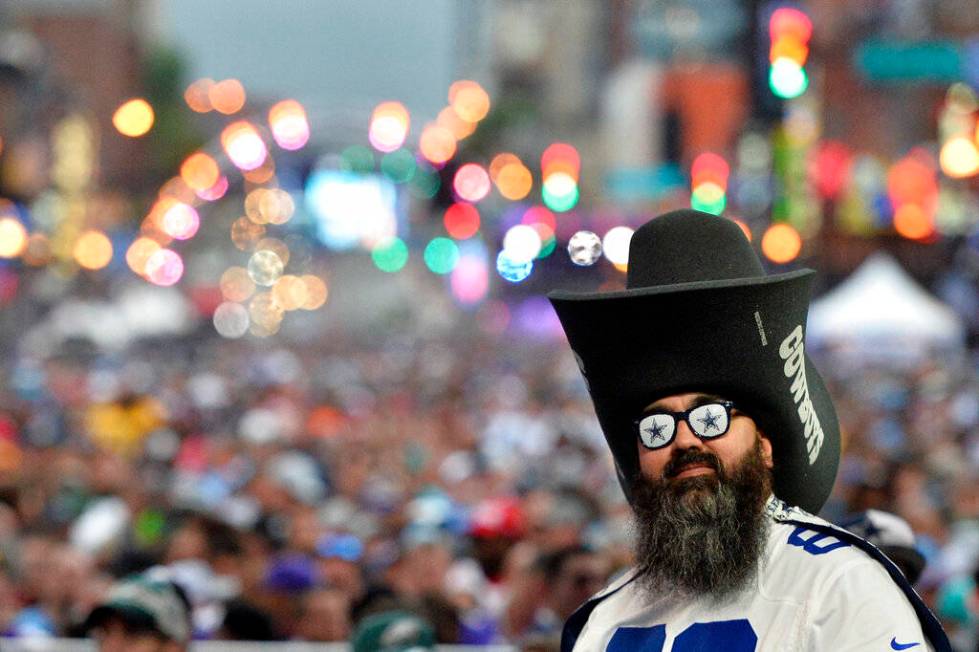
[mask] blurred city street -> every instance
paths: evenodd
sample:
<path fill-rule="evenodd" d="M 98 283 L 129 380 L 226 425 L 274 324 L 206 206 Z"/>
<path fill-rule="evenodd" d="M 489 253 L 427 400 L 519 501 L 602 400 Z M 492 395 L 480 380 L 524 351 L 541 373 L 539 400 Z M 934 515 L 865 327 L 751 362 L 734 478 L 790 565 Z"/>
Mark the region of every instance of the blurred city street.
<path fill-rule="evenodd" d="M 441 646 L 496 646 L 496 650 L 557 651 L 562 625 L 575 608 L 633 562 L 631 515 L 583 379 L 546 293 L 623 289 L 633 230 L 665 211 L 689 206 L 739 223 L 771 272 L 817 270 L 805 348 L 826 379 L 842 423 L 843 453 L 836 485 L 820 516 L 839 525 L 870 508 L 894 513 L 910 525 L 927 564 L 915 587 L 941 620 L 957 650 L 975 652 L 979 637 L 979 2 L 784 0 L 209 0 L 4 0 L 0 14 L 0 649 L 68 650 L 115 579 L 163 565 L 190 599 L 196 650 L 235 650 L 237 641 L 333 643 L 342 651 L 369 615 L 402 608 L 421 618 Z"/>

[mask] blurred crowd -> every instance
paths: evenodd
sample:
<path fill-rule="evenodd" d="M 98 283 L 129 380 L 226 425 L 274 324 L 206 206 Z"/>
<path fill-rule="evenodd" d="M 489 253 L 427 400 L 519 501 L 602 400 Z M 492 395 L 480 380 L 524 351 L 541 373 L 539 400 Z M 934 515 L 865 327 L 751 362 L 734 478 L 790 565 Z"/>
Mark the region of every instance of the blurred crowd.
<path fill-rule="evenodd" d="M 197 639 L 343 641 L 371 614 L 404 609 L 430 622 L 439 643 L 514 643 L 527 650 L 555 650 L 563 621 L 575 607 L 631 563 L 631 517 L 572 354 L 562 339 L 483 327 L 477 315 L 463 315 L 449 330 L 429 330 L 407 320 L 371 330 L 336 329 L 301 343 L 273 339 L 222 340 L 206 324 L 188 336 L 159 338 L 107 353 L 82 340 L 63 341 L 46 354 L 5 351 L 0 388 L 0 628 L 5 636 L 79 636 L 84 619 L 116 579 L 163 565 L 193 604 L 194 635 Z M 829 379 L 843 426 L 845 449 L 836 489 L 822 514 L 836 523 L 867 509 L 889 510 L 910 522 L 927 565 L 917 587 L 949 628 L 961 649 L 974 649 L 978 606 L 974 575 L 979 557 L 979 382 L 976 359 L 964 357 L 891 369 L 837 360 L 828 352 L 815 359 Z"/>

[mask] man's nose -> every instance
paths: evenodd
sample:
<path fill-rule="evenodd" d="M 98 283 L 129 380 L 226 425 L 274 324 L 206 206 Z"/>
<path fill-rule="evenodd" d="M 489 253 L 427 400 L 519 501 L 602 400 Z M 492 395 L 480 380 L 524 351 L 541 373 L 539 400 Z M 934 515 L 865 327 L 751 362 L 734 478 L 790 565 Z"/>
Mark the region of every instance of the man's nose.
<path fill-rule="evenodd" d="M 674 443 L 676 447 L 684 449 L 689 448 L 703 448 L 703 441 L 694 434 L 686 420 L 679 420 L 677 426 L 677 431 Z"/>

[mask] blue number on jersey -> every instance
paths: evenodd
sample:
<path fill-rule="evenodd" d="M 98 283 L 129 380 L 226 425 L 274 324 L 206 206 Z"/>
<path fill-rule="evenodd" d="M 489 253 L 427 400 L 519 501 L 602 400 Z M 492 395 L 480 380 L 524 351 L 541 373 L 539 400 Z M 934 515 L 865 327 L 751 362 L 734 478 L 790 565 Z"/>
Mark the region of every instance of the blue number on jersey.
<path fill-rule="evenodd" d="M 672 652 L 704 652 L 718 650 L 724 650 L 728 652 L 754 652 L 757 644 L 757 636 L 747 619 L 738 620 L 695 623 L 687 628 L 677 637 L 672 646 Z M 665 625 L 661 624 L 653 627 L 622 627 L 618 628 L 606 648 L 606 652 L 662 652 L 665 642 Z"/>
<path fill-rule="evenodd" d="M 828 553 L 839 548 L 851 546 L 850 543 L 843 541 L 824 533 L 799 526 L 790 535 L 788 539 L 788 544 L 794 546 L 802 548 L 804 551 L 812 555 L 819 555 Z M 803 538 L 801 534 L 812 531 L 812 535 L 807 538 Z M 828 539 L 828 542 L 820 544 L 824 539 Z"/>

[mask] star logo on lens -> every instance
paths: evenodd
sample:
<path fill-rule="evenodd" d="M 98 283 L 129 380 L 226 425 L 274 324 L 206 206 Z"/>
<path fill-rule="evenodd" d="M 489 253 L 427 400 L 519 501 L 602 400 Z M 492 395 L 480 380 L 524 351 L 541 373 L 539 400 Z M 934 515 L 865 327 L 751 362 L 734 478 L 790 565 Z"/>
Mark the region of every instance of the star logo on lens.
<path fill-rule="evenodd" d="M 712 414 L 708 408 L 706 416 L 698 420 L 704 427 L 705 432 L 710 429 L 718 430 L 720 429 L 716 421 L 720 418 L 720 414 Z"/>
<path fill-rule="evenodd" d="M 647 428 L 645 432 L 650 436 L 651 440 L 656 440 L 662 438 L 662 434 L 666 427 L 665 424 L 658 424 L 654 423 L 651 427 Z"/>

